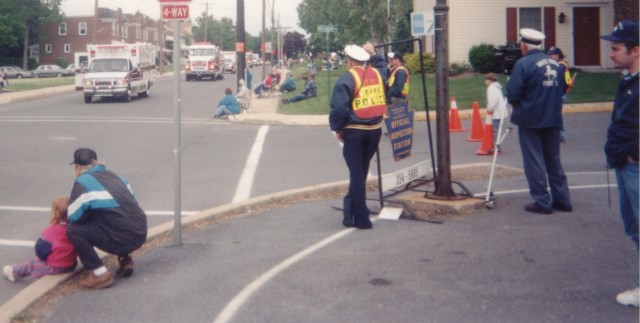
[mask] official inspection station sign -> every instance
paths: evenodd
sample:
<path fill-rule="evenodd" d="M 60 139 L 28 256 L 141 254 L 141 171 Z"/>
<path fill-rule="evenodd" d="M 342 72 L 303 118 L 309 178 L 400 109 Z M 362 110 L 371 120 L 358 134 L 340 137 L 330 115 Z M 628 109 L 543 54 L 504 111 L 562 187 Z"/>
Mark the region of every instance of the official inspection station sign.
<path fill-rule="evenodd" d="M 413 133 L 413 119 L 414 113 L 408 109 L 408 103 L 405 101 L 398 101 L 388 106 L 388 113 L 389 117 L 385 119 L 385 122 L 391 143 L 394 159 L 397 161 L 410 156 L 412 147 Z"/>

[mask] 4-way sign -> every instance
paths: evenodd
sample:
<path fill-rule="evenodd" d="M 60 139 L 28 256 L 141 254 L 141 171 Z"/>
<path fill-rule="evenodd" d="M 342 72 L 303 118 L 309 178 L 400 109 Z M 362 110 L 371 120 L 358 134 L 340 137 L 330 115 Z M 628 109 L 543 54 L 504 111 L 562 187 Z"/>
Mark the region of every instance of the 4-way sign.
<path fill-rule="evenodd" d="M 162 14 L 162 18 L 166 20 L 185 20 L 189 18 L 189 6 L 180 4 L 162 4 L 161 6 Z"/>
<path fill-rule="evenodd" d="M 189 7 L 188 3 L 192 0 L 159 0 L 161 7 L 161 13 L 162 19 L 169 20 L 187 20 L 189 17 Z"/>

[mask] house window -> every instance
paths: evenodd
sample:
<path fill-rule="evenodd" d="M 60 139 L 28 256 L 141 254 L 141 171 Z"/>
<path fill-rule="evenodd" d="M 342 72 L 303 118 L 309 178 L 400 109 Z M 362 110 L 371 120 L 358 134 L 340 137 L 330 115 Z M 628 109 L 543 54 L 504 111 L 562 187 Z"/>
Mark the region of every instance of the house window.
<path fill-rule="evenodd" d="M 48 44 L 45 44 L 45 52 L 48 53 L 52 53 L 52 45 L 50 43 L 46 43 Z"/>
<path fill-rule="evenodd" d="M 67 26 L 66 22 L 64 22 L 59 24 L 59 35 L 67 35 Z"/>
<path fill-rule="evenodd" d="M 79 32 L 79 35 L 87 35 L 87 23 L 85 22 L 79 22 L 78 28 Z"/>
<path fill-rule="evenodd" d="M 140 26 L 136 26 L 136 39 L 140 39 L 141 37 L 141 35 Z"/>
<path fill-rule="evenodd" d="M 64 52 L 66 53 L 70 53 L 71 51 L 71 45 L 69 44 L 64 44 Z"/>
<path fill-rule="evenodd" d="M 129 36 L 128 34 L 129 26 L 125 26 L 123 32 L 123 36 L 124 38 L 128 38 Z"/>
<path fill-rule="evenodd" d="M 519 24 L 519 29 L 526 28 L 531 28 L 542 32 L 542 19 L 541 8 L 519 8 L 519 17 L 520 17 L 519 21 L 520 25 Z"/>
<path fill-rule="evenodd" d="M 115 22 L 112 22 L 112 34 L 113 36 L 117 36 L 117 27 Z"/>

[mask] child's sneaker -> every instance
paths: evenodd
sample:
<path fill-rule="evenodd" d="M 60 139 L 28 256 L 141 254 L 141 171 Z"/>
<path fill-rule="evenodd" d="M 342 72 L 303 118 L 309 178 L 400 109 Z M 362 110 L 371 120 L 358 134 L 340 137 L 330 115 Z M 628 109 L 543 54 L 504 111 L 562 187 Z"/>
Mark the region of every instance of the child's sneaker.
<path fill-rule="evenodd" d="M 7 265 L 3 267 L 3 273 L 6 278 L 10 281 L 13 282 L 15 282 L 15 278 L 13 274 L 12 266 L 11 265 Z"/>

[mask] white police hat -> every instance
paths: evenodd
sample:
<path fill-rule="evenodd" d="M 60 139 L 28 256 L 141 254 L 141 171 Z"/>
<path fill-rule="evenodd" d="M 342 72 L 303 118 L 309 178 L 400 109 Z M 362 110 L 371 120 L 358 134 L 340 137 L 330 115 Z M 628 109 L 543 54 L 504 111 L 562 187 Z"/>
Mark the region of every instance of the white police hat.
<path fill-rule="evenodd" d="M 361 47 L 357 45 L 347 45 L 344 50 L 347 56 L 356 61 L 362 62 L 366 62 L 370 60 L 370 55 L 366 50 Z"/>
<path fill-rule="evenodd" d="M 539 31 L 529 28 L 524 28 L 520 30 L 521 41 L 530 44 L 536 45 L 540 45 L 545 38 L 546 38 L 544 34 Z"/>

